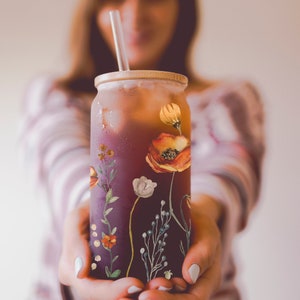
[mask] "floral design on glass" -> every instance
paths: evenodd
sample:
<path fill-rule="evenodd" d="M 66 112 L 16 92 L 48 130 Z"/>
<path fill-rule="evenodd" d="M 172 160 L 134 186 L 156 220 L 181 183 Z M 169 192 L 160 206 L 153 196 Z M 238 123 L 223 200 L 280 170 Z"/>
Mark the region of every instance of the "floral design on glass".
<path fill-rule="evenodd" d="M 173 126 L 174 128 L 178 129 L 180 136 L 181 134 L 181 112 L 180 108 L 177 104 L 173 103 L 171 103 L 162 107 L 160 111 L 160 117 L 161 121 L 167 125 Z"/>
<path fill-rule="evenodd" d="M 173 208 L 173 197 L 172 193 L 175 173 L 187 170 L 191 164 L 191 155 L 190 142 L 182 133 L 181 124 L 182 124 L 180 107 L 175 102 L 162 107 L 160 111 L 160 118 L 163 123 L 169 126 L 172 126 L 178 130 L 179 135 L 174 135 L 167 133 L 162 133 L 155 139 L 153 139 L 145 159 L 155 173 L 171 173 L 168 202 L 161 200 L 161 205 L 159 213 L 155 215 L 150 228 L 142 234 L 144 246 L 140 250 L 141 260 L 143 261 L 146 273 L 147 281 L 149 281 L 157 276 L 159 271 L 165 270 L 164 274 L 166 279 L 171 279 L 173 273 L 171 269 L 166 270 L 168 265 L 167 256 L 163 254 L 167 243 L 168 234 L 167 232 L 170 228 L 170 221 L 173 218 L 181 230 L 185 232 L 186 242 L 180 241 L 179 246 L 181 252 L 184 257 L 190 245 L 191 227 L 191 220 L 186 220 L 183 211 L 183 207 L 184 201 L 190 208 L 190 195 L 182 195 L 180 203 L 180 219 L 175 214 Z M 134 256 L 134 250 L 131 223 L 135 207 L 140 198 L 148 198 L 152 195 L 157 184 L 143 176 L 133 180 L 134 193 L 138 196 L 132 207 L 130 214 L 129 231 L 132 256 L 126 275 L 129 276 L 131 266 Z"/>
<path fill-rule="evenodd" d="M 170 223 L 172 217 L 169 211 L 166 211 L 164 207 L 166 203 L 162 199 L 161 204 L 160 213 L 156 215 L 154 219 L 151 224 L 151 229 L 150 229 L 142 234 L 144 245 L 140 250 L 140 254 L 146 270 L 147 281 L 157 277 L 158 272 L 162 270 L 168 266 L 167 256 L 163 254 L 167 243 L 168 231 L 170 227 L 169 223 Z M 170 280 L 172 272 L 168 272 L 169 276 L 165 274 Z"/>
<path fill-rule="evenodd" d="M 146 157 L 147 162 L 153 170 L 157 173 L 166 173 L 181 172 L 185 170 L 190 167 L 191 163 L 190 147 L 190 143 L 188 139 L 181 135 L 177 136 L 170 134 L 166 133 L 162 133 L 155 139 L 154 139 L 149 147 L 149 151 Z"/>
<path fill-rule="evenodd" d="M 90 167 L 90 188 L 94 188 L 96 186 L 100 187 L 105 193 L 105 202 L 101 221 L 105 226 L 107 231 L 101 233 L 101 237 L 99 239 L 96 229 L 97 229 L 95 224 L 91 225 L 92 232 L 91 237 L 91 241 L 93 238 L 93 243 L 96 248 L 102 247 L 109 252 L 110 264 L 105 266 L 105 271 L 107 278 L 116 279 L 121 275 L 121 270 L 117 269 L 114 269 L 113 265 L 119 256 L 113 253 L 113 248 L 117 243 L 117 227 L 112 226 L 109 219 L 109 215 L 113 210 L 112 204 L 116 202 L 120 197 L 114 195 L 112 187 L 112 183 L 116 176 L 116 161 L 114 158 L 114 151 L 110 149 L 102 143 L 99 147 L 99 154 L 98 152 L 99 163 L 97 172 L 94 167 Z M 94 271 L 97 267 L 97 263 L 101 262 L 101 255 L 96 254 L 92 262 L 91 267 Z"/>
<path fill-rule="evenodd" d="M 169 212 L 180 228 L 185 232 L 186 238 L 186 246 L 185 248 L 182 240 L 180 243 L 180 250 L 184 257 L 190 245 L 191 225 L 191 220 L 188 220 L 189 224 L 187 222 L 181 209 L 181 222 L 173 211 L 172 200 L 172 193 L 174 178 L 176 172 L 182 172 L 188 169 L 191 165 L 191 153 L 190 140 L 182 135 L 181 124 L 182 124 L 180 107 L 175 102 L 162 107 L 160 111 L 160 118 L 163 123 L 169 126 L 172 126 L 178 130 L 179 135 L 176 136 L 168 133 L 162 133 L 155 139 L 154 139 L 149 147 L 149 151 L 146 157 L 146 160 L 151 168 L 157 173 L 172 173 L 172 176 L 170 184 L 169 197 Z M 181 208 L 182 207 L 184 200 L 190 209 L 190 195 L 183 195 L 181 199 Z M 169 270 L 167 277 L 169 277 L 171 270 Z"/>
<path fill-rule="evenodd" d="M 154 192 L 154 190 L 157 186 L 157 183 L 152 181 L 153 180 L 148 179 L 144 176 L 139 177 L 141 178 L 135 178 L 132 183 L 134 191 L 137 197 L 132 207 L 130 212 L 129 223 L 129 234 L 131 250 L 131 258 L 127 269 L 126 276 L 128 277 L 134 257 L 134 247 L 133 243 L 132 224 L 133 212 L 140 198 L 148 198 L 152 196 Z"/>

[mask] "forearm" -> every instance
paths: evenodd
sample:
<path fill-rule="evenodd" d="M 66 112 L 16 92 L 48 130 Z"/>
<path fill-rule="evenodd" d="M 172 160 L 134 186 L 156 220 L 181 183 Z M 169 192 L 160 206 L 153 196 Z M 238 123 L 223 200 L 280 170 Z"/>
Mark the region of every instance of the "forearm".
<path fill-rule="evenodd" d="M 262 161 L 264 153 L 264 134 L 263 121 L 264 117 L 262 104 L 254 88 L 246 82 L 232 85 L 225 85 L 218 90 L 217 94 L 212 94 L 207 105 L 201 105 L 205 108 L 199 112 L 202 114 L 193 120 L 196 125 L 194 132 L 195 144 L 192 150 L 192 193 L 200 195 L 208 195 L 222 205 L 222 225 L 227 222 L 230 230 L 236 233 L 245 227 L 249 215 L 258 200 L 260 188 Z"/>
<path fill-rule="evenodd" d="M 20 147 L 22 150 L 23 160 L 30 174 L 34 179 L 34 185 L 37 190 L 42 190 L 46 196 L 48 205 L 47 210 L 57 228 L 61 228 L 66 214 L 82 200 L 86 198 L 89 190 L 89 119 L 87 114 L 71 103 L 67 95 L 60 91 L 53 89 L 51 80 L 40 79 L 33 82 L 25 96 L 23 109 L 22 130 L 20 134 Z"/>

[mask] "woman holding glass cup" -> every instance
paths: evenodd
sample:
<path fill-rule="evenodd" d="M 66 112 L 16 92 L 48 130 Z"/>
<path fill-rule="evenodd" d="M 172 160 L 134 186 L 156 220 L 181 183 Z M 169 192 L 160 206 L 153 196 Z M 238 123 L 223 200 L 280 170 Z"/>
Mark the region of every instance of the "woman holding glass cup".
<path fill-rule="evenodd" d="M 66 75 L 59 78 L 38 78 L 29 86 L 24 105 L 24 133 L 22 137 L 25 153 L 31 153 L 31 162 L 41 185 L 46 189 L 50 207 L 48 211 L 49 221 L 45 230 L 44 253 L 41 265 L 47 272 L 42 271 L 31 299 L 124 299 L 129 298 L 150 299 L 241 299 L 234 283 L 235 271 L 231 248 L 233 236 L 245 227 L 250 213 L 258 200 L 261 174 L 261 167 L 264 150 L 263 121 L 263 110 L 258 94 L 250 83 L 243 81 L 212 81 L 197 77 L 191 71 L 189 57 L 190 49 L 198 24 L 196 1 L 187 0 L 80 0 L 74 17 L 70 45 L 70 68 Z M 145 284 L 136 278 L 126 277 L 114 281 L 90 279 L 89 216 L 89 197 L 88 186 L 90 107 L 95 94 L 94 79 L 97 75 L 117 70 L 114 42 L 108 12 L 116 9 L 120 11 L 129 65 L 132 70 L 159 70 L 175 72 L 185 75 L 190 79 L 187 94 L 192 116 L 192 186 L 191 209 L 194 233 L 192 243 L 182 266 L 182 278 L 156 278 Z"/>

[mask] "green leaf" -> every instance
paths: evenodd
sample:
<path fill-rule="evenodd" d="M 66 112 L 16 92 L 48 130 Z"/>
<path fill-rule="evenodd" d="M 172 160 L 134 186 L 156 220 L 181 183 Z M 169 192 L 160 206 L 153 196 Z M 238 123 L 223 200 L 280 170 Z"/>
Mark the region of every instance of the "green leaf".
<path fill-rule="evenodd" d="M 116 270 L 111 274 L 110 278 L 118 278 L 120 276 L 121 272 L 122 271 L 118 269 Z"/>
<path fill-rule="evenodd" d="M 107 225 L 108 223 L 108 221 L 103 219 L 101 219 L 101 221 L 102 223 Z"/>
<path fill-rule="evenodd" d="M 116 233 L 117 229 L 117 227 L 114 227 L 111 232 L 112 236 L 113 235 Z"/>
<path fill-rule="evenodd" d="M 110 204 L 111 204 L 115 202 L 120 198 L 116 196 L 112 197 L 108 202 Z"/>
<path fill-rule="evenodd" d="M 108 164 L 108 167 L 111 168 L 115 166 L 116 162 L 116 160 L 112 160 L 111 163 Z"/>
<path fill-rule="evenodd" d="M 109 203 L 109 202 L 112 197 L 112 189 L 110 188 L 107 193 L 106 196 L 106 202 Z"/>
<path fill-rule="evenodd" d="M 107 216 L 113 209 L 114 208 L 110 208 L 108 209 L 104 212 L 104 216 Z"/>
<path fill-rule="evenodd" d="M 110 177 L 110 182 L 112 182 L 116 175 L 117 171 L 114 169 L 113 168 L 110 172 L 110 176 L 109 179 Z"/>
<path fill-rule="evenodd" d="M 112 260 L 112 264 L 113 263 L 119 258 L 119 255 L 115 256 Z"/>

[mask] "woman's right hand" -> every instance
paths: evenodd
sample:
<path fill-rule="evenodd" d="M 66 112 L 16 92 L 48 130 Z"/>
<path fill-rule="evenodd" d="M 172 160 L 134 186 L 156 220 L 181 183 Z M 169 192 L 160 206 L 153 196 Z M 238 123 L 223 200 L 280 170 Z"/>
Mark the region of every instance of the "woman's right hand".
<path fill-rule="evenodd" d="M 69 286 L 76 299 L 85 300 L 104 300 L 127 299 L 132 297 L 144 289 L 144 284 L 138 279 L 128 277 L 113 281 L 107 280 L 100 280 L 89 277 L 89 273 L 91 260 L 91 254 L 89 246 L 89 201 L 86 201 L 67 215 L 65 222 L 62 246 L 62 252 L 59 264 L 59 276 L 60 282 L 64 285 Z"/>

